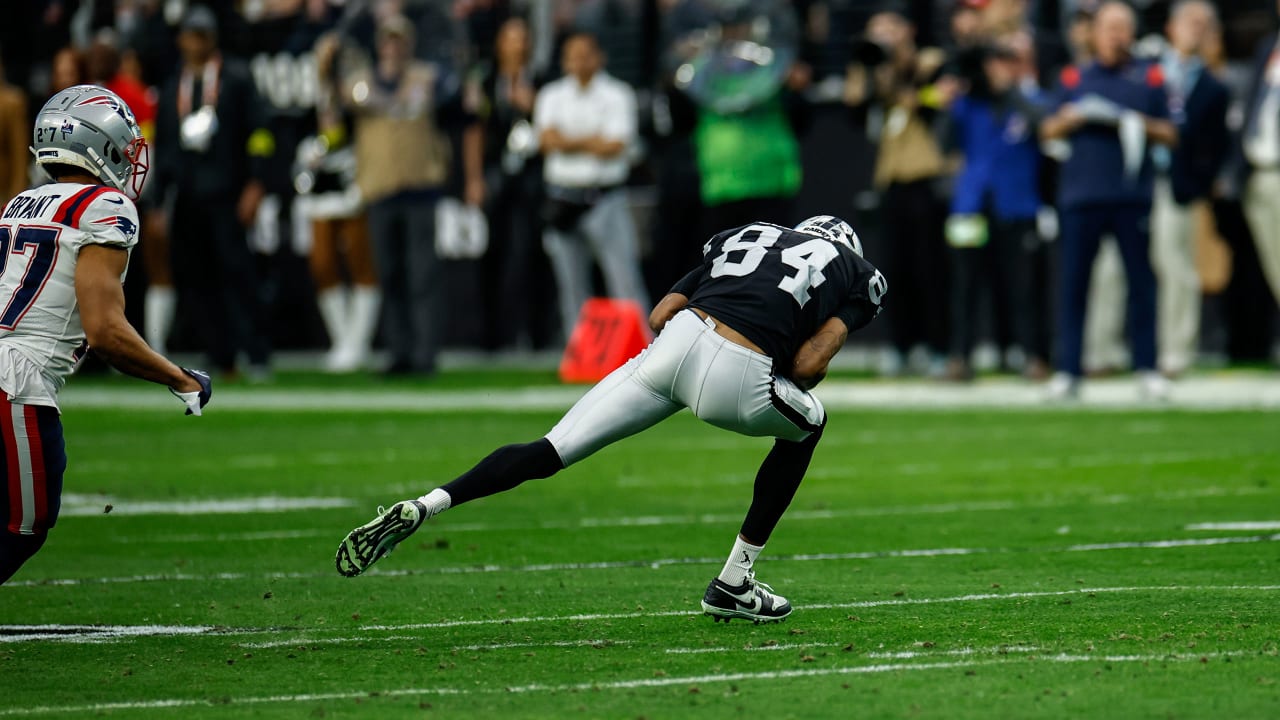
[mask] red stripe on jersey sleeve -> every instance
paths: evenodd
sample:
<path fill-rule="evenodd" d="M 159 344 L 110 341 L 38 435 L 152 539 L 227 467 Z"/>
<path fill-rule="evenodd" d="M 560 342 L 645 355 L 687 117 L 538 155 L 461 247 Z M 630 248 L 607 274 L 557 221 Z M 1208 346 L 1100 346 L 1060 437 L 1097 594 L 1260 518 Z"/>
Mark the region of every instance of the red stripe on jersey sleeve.
<path fill-rule="evenodd" d="M 79 228 L 80 223 L 83 216 L 87 210 L 97 198 L 109 192 L 114 192 L 114 189 L 103 186 L 100 186 L 93 189 L 93 191 L 87 195 L 79 205 L 70 211 L 72 215 L 71 221 L 65 224 L 72 228 Z"/>
<path fill-rule="evenodd" d="M 85 197 L 91 194 L 98 188 L 94 186 L 90 186 L 78 191 L 63 202 L 53 216 L 55 222 L 66 225 L 70 224 L 71 216 Z"/>

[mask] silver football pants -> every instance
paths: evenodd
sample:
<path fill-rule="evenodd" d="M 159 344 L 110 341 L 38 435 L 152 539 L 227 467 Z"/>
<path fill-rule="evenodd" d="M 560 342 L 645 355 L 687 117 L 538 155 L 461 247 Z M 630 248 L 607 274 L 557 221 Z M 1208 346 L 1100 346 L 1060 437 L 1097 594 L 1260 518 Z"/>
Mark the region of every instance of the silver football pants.
<path fill-rule="evenodd" d="M 546 436 L 558 452 L 566 467 L 621 439 L 647 429 L 687 406 L 706 423 L 749 436 L 774 437 L 791 441 L 802 441 L 825 422 L 825 412 L 818 399 L 786 379 L 772 376 L 772 359 L 729 341 L 715 332 L 715 324 L 686 309 L 676 314 L 653 344 L 601 381 L 581 398 Z"/>

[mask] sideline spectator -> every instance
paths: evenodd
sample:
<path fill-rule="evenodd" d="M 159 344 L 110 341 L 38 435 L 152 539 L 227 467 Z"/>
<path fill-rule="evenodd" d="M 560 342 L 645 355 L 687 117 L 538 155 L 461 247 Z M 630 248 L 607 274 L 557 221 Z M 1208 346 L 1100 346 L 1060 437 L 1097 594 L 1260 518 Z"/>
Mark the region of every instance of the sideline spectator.
<path fill-rule="evenodd" d="M 1169 383 L 1155 371 L 1155 282 L 1150 263 L 1149 221 L 1153 189 L 1153 168 L 1145 141 L 1174 146 L 1178 132 L 1168 118 L 1168 103 L 1158 67 L 1134 60 L 1130 54 L 1137 22 L 1131 7 L 1114 0 L 1102 4 L 1093 22 L 1094 61 L 1083 68 L 1069 67 L 1063 71 L 1057 110 L 1041 124 L 1042 139 L 1070 138 L 1072 156 L 1062 165 L 1059 192 L 1061 233 L 1057 372 L 1050 384 L 1049 397 L 1056 399 L 1075 397 L 1079 392 L 1084 316 L 1091 268 L 1104 232 L 1114 234 L 1124 260 L 1129 284 L 1129 315 L 1140 394 L 1153 399 L 1166 397 Z"/>
<path fill-rule="evenodd" d="M 1196 262 L 1196 235 L 1195 208 L 1208 205 L 1216 178 L 1225 161 L 1229 143 L 1226 118 L 1230 98 L 1227 90 L 1206 67 L 1200 56 L 1206 39 L 1216 28 L 1219 19 L 1208 0 L 1180 0 L 1173 7 L 1166 30 L 1170 45 L 1161 61 L 1172 121 L 1178 126 L 1179 144 L 1172 152 L 1162 152 L 1158 157 L 1167 172 L 1156 180 L 1152 224 L 1152 262 L 1158 285 L 1158 366 L 1167 376 L 1175 377 L 1186 371 L 1195 361 L 1198 345 L 1201 309 L 1201 281 Z"/>
<path fill-rule="evenodd" d="M 295 184 L 299 194 L 295 202 L 300 221 L 309 222 L 311 237 L 309 267 L 317 295 L 317 303 L 330 343 L 330 351 L 324 364 L 330 372 L 350 372 L 360 369 L 368 358 L 381 309 L 381 296 L 363 201 L 356 183 L 356 161 L 346 117 L 338 103 L 341 41 L 336 34 L 323 34 L 315 44 L 315 63 L 320 86 L 316 101 L 316 135 L 298 143 Z M 308 7 L 307 25 L 300 26 L 300 32 L 324 26 L 313 2 Z M 344 272 L 351 286 L 343 285 Z"/>
<path fill-rule="evenodd" d="M 847 70 L 843 101 L 851 107 L 875 109 L 867 131 L 880 139 L 873 184 L 882 192 L 880 224 L 888 235 L 885 274 L 895 278 L 896 305 L 887 312 L 894 351 L 881 368 L 887 374 L 900 373 L 905 356 L 919 343 L 926 349 L 928 372 L 940 375 L 947 344 L 947 316 L 938 310 L 946 305 L 947 252 L 944 237 L 945 206 L 939 197 L 939 186 L 948 169 L 931 125 L 950 92 L 951 83 L 938 81 L 946 55 L 938 48 L 918 48 L 915 42 L 916 29 L 900 7 L 892 5 L 869 18 L 865 38 L 854 46 L 855 61 Z"/>
<path fill-rule="evenodd" d="M 593 35 L 580 32 L 568 36 L 562 50 L 563 77 L 546 85 L 535 100 L 534 121 L 544 158 L 546 189 L 544 244 L 551 259 L 559 290 L 562 328 L 567 337 L 574 327 L 581 307 L 591 295 L 591 257 L 599 262 L 610 297 L 636 301 L 645 315 L 649 310 L 649 300 L 640 274 L 637 230 L 629 208 L 625 183 L 630 172 L 628 154 L 636 140 L 637 115 L 635 91 L 603 70 L 604 57 Z"/>
<path fill-rule="evenodd" d="M 247 66 L 218 52 L 217 22 L 210 9 L 200 5 L 191 7 L 181 21 L 178 41 L 183 59 L 182 69 L 169 80 L 161 94 L 156 127 L 154 192 L 166 208 L 176 287 L 192 319 L 198 323 L 204 347 L 214 367 L 226 374 L 235 375 L 240 352 L 247 354 L 250 380 L 264 380 L 268 374 L 269 349 L 258 277 L 246 236 L 264 194 L 262 165 L 274 150 L 274 138 L 263 127 L 259 113 L 262 107 Z"/>
<path fill-rule="evenodd" d="M 746 5 L 721 12 L 719 26 L 708 35 L 709 42 L 677 72 L 677 85 L 698 104 L 694 143 L 701 182 L 702 213 L 701 236 L 706 239 L 724 230 L 762 220 L 788 226 L 795 222 L 795 198 L 803 182 L 800 152 L 795 125 L 802 124 L 805 107 L 801 93 L 810 83 L 812 70 L 798 59 L 794 11 L 785 5 L 773 3 L 759 10 Z M 756 57 L 757 61 L 744 61 L 743 57 Z"/>
<path fill-rule="evenodd" d="M 994 44 L 982 52 L 982 71 L 968 92 L 954 102 L 948 111 L 956 140 L 965 160 L 957 181 L 946 230 L 951 250 L 952 309 L 950 379 L 965 380 L 973 377 L 968 362 L 975 340 L 978 303 L 983 287 L 991 287 L 995 305 L 1008 320 L 1011 339 L 1030 359 L 1025 368 L 1029 377 L 1043 377 L 1048 357 L 1039 336 L 1039 320 L 1045 311 L 1043 293 L 1044 248 L 1036 229 L 1036 217 L 1041 205 L 1037 185 L 1040 164 L 1037 131 L 1044 110 L 1018 84 L 1018 53 L 1009 47 Z"/>
<path fill-rule="evenodd" d="M 450 120 L 450 103 L 457 102 L 459 91 L 457 79 L 447 67 L 414 59 L 415 29 L 406 17 L 394 14 L 381 20 L 376 31 L 376 65 L 352 73 L 344 84 L 343 98 L 355 116 L 356 181 L 368 209 L 370 230 L 383 297 L 383 326 L 391 356 L 388 374 L 434 374 L 441 332 L 446 316 L 444 285 L 435 245 L 435 207 L 449 179 L 451 144 L 440 123 Z M 480 164 L 469 161 L 463 163 L 467 171 Z"/>
<path fill-rule="evenodd" d="M 486 336 L 484 341 L 488 350 L 524 347 L 541 348 L 554 343 L 540 314 L 545 283 L 539 281 L 550 274 L 542 269 L 548 264 L 541 247 L 539 212 L 542 190 L 542 166 L 537 157 L 537 140 L 532 125 L 537 82 L 530 64 L 531 45 L 528 25 L 523 18 L 509 18 L 498 29 L 491 62 L 478 67 L 469 79 L 466 98 L 480 119 L 483 166 L 483 185 L 468 184 L 468 204 L 484 203 L 489 225 L 489 247 L 483 262 L 486 280 L 485 297 Z"/>

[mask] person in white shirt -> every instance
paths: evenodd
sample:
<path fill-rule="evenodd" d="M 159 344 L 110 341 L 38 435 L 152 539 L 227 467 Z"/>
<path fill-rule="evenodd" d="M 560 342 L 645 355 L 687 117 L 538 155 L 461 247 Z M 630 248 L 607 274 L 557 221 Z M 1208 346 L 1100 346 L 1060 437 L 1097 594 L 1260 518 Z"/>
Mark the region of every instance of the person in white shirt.
<path fill-rule="evenodd" d="M 566 39 L 562 53 L 563 77 L 546 85 L 539 93 L 534 107 L 534 123 L 544 157 L 546 192 L 544 243 L 557 280 L 562 325 L 566 336 L 573 331 L 581 305 L 591 296 L 591 258 L 599 262 L 610 297 L 635 301 L 643 314 L 649 312 L 649 303 L 640 271 L 638 234 L 628 206 L 625 184 L 630 168 L 628 152 L 635 140 L 637 120 L 636 101 L 632 88 L 603 71 L 604 56 L 594 36 L 579 32 Z"/>

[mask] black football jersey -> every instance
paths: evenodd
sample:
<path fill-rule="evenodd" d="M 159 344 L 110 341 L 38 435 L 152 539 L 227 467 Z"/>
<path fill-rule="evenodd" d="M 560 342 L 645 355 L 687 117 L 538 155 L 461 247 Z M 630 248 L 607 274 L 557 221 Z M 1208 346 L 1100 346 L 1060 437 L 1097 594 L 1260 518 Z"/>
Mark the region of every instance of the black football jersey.
<path fill-rule="evenodd" d="M 690 295 L 690 306 L 703 310 L 752 341 L 774 360 L 776 367 L 788 367 L 801 346 L 831 317 L 840 317 L 851 333 L 869 323 L 881 310 L 888 284 L 876 268 L 846 245 L 776 225 L 760 222 L 721 232 L 704 245 L 702 265 L 672 290 Z"/>

